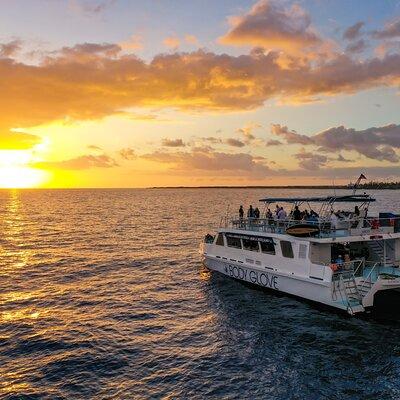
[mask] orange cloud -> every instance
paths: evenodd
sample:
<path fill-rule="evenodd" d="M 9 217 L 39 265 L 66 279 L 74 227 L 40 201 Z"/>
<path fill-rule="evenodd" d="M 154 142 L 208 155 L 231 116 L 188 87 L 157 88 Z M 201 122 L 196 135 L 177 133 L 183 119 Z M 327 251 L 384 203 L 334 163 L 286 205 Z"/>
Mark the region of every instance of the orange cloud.
<path fill-rule="evenodd" d="M 235 131 L 240 134 L 244 137 L 244 141 L 246 144 L 250 144 L 252 142 L 256 140 L 256 136 L 253 133 L 254 130 L 258 128 L 261 128 L 261 125 L 259 124 L 254 123 L 250 123 L 248 124 L 242 128 L 239 128 Z"/>
<path fill-rule="evenodd" d="M 164 39 L 163 42 L 164 45 L 169 48 L 174 49 L 178 48 L 180 45 L 180 39 L 176 37 L 168 37 Z"/>
<path fill-rule="evenodd" d="M 21 49 L 22 41 L 18 39 L 2 44 L 0 44 L 0 57 L 11 57 L 15 55 Z"/>
<path fill-rule="evenodd" d="M 246 144 L 240 140 L 233 138 L 230 138 L 226 139 L 225 143 L 229 145 L 229 146 L 238 147 L 244 147 Z"/>
<path fill-rule="evenodd" d="M 0 98 L 0 143 L 5 146 L 8 142 L 16 144 L 16 136 L 10 135 L 10 129 L 37 126 L 59 120 L 82 120 L 99 119 L 112 115 L 124 115 L 134 107 L 172 107 L 183 110 L 204 110 L 225 111 L 253 109 L 262 106 L 264 102 L 271 99 L 284 100 L 288 103 L 312 101 L 318 96 L 351 93 L 364 89 L 380 86 L 397 86 L 400 81 L 400 54 L 389 54 L 381 58 L 374 58 L 363 61 L 355 60 L 347 54 L 316 64 L 310 62 L 296 63 L 283 67 L 278 63 L 276 53 L 253 52 L 247 55 L 233 56 L 225 54 L 220 55 L 200 50 L 189 53 L 158 54 L 148 63 L 133 55 L 122 55 L 120 46 L 113 44 L 96 44 L 84 43 L 49 54 L 37 66 L 17 62 L 10 57 L 0 58 L 0 75 L 2 79 L 2 94 Z M 22 145 L 27 145 L 27 136 L 20 136 Z"/>
<path fill-rule="evenodd" d="M 297 132 L 293 130 L 288 130 L 290 129 L 286 126 L 282 126 L 279 124 L 272 124 L 271 127 L 271 133 L 280 137 L 286 140 L 286 143 L 291 144 L 299 144 L 303 145 L 314 144 L 313 140 L 309 137 L 305 135 L 298 134 Z"/>
<path fill-rule="evenodd" d="M 32 165 L 37 168 L 45 169 L 62 170 L 81 170 L 95 168 L 109 168 L 113 167 L 118 166 L 117 162 L 112 158 L 104 153 L 100 155 L 83 155 L 75 158 L 59 161 L 55 161 L 39 162 Z"/>
<path fill-rule="evenodd" d="M 136 158 L 136 156 L 135 151 L 131 148 L 124 148 L 119 151 L 119 155 L 124 159 L 127 160 L 132 160 Z"/>
<path fill-rule="evenodd" d="M 182 139 L 170 139 L 166 138 L 162 140 L 162 145 L 166 147 L 185 147 L 186 145 L 183 141 Z"/>
<path fill-rule="evenodd" d="M 228 33 L 219 39 L 220 43 L 231 45 L 259 46 L 271 49 L 283 49 L 291 51 L 295 49 L 301 49 L 322 42 L 317 33 L 312 30 L 310 17 L 299 5 L 293 5 L 289 8 L 284 8 L 282 4 L 275 1 L 267 0 L 259 0 L 246 14 L 238 16 L 231 17 L 229 21 L 232 27 Z"/>
<path fill-rule="evenodd" d="M 139 35 L 132 35 L 129 40 L 119 43 L 119 46 L 124 50 L 139 50 L 143 49 L 143 38 Z"/>
<path fill-rule="evenodd" d="M 158 172 L 158 174 L 166 174 L 170 176 L 195 176 L 212 177 L 220 179 L 233 176 L 237 179 L 244 176 L 248 181 L 270 179 L 274 177 L 297 178 L 313 177 L 330 178 L 340 178 L 347 182 L 350 176 L 356 176 L 360 173 L 358 166 L 344 168 L 335 166 L 333 170 L 329 162 L 347 163 L 351 160 L 346 159 L 340 154 L 334 157 L 314 152 L 309 152 L 304 149 L 294 155 L 294 159 L 298 161 L 299 168 L 293 169 L 271 168 L 270 165 L 277 164 L 265 158 L 245 153 L 229 153 L 218 151 L 208 147 L 194 148 L 184 151 L 169 152 L 159 151 L 142 155 L 142 159 L 170 166 L 167 170 Z M 389 176 L 398 178 L 400 169 L 396 166 L 375 166 L 362 168 L 369 178 L 385 178 Z"/>
<path fill-rule="evenodd" d="M 187 34 L 186 36 L 185 34 L 185 40 L 188 44 L 197 45 L 199 44 L 199 42 L 196 36 Z"/>
<path fill-rule="evenodd" d="M 319 146 L 319 152 L 330 152 L 337 153 L 342 150 L 353 151 L 368 158 L 380 161 L 387 161 L 393 163 L 398 163 L 400 158 L 396 151 L 400 148 L 400 125 L 392 124 L 380 127 L 373 127 L 358 131 L 352 128 L 347 128 L 343 126 L 330 128 L 312 136 L 303 135 L 278 124 L 271 125 L 271 133 L 283 138 L 287 144 L 295 144 Z M 309 153 L 302 153 L 296 157 L 303 161 L 307 161 L 308 166 L 310 161 Z M 329 159 L 318 158 L 314 157 L 311 161 L 313 162 L 317 160 L 319 164 L 326 162 Z"/>
<path fill-rule="evenodd" d="M 180 171 L 203 171 L 212 172 L 222 176 L 227 173 L 232 173 L 244 176 L 251 176 L 255 178 L 265 177 L 272 170 L 264 164 L 266 159 L 260 161 L 251 155 L 243 153 L 236 153 L 234 154 L 215 151 L 209 148 L 193 148 L 189 152 L 162 152 L 158 151 L 153 153 L 143 155 L 142 158 L 155 162 L 168 164 L 172 166 L 171 170 Z"/>

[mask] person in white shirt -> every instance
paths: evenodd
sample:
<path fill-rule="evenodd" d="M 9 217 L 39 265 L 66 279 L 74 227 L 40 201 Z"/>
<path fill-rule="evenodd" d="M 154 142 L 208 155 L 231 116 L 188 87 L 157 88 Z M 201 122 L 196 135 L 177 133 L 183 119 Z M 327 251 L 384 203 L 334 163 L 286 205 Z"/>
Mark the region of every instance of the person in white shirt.
<path fill-rule="evenodd" d="M 286 211 L 282 208 L 284 207 L 280 207 L 280 209 L 277 215 L 278 220 L 285 220 L 287 217 L 287 215 Z"/>

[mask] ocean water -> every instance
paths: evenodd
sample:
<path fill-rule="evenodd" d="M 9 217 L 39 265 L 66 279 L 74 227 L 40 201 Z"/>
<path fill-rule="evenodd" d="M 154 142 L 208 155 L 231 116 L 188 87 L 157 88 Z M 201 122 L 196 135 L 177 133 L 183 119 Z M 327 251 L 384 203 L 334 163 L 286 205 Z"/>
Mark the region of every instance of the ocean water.
<path fill-rule="evenodd" d="M 0 399 L 205 399 L 400 399 L 400 318 L 353 318 L 322 309 L 299 300 L 255 289 L 206 270 L 201 265 L 198 246 L 204 235 L 212 230 L 229 206 L 235 211 L 239 204 L 247 205 L 266 195 L 320 195 L 328 192 L 313 190 L 208 189 L 150 190 L 40 190 L 0 191 Z M 376 191 L 378 203 L 372 207 L 400 211 L 400 191 Z"/>

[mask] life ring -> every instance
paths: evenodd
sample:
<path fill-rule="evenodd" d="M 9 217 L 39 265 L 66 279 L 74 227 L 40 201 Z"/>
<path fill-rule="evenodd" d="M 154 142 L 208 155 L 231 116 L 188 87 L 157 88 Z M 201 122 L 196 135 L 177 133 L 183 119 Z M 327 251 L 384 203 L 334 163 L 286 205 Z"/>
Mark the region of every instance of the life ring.
<path fill-rule="evenodd" d="M 333 263 L 330 265 L 332 271 L 334 272 L 338 270 L 339 268 L 339 266 L 337 264 Z"/>

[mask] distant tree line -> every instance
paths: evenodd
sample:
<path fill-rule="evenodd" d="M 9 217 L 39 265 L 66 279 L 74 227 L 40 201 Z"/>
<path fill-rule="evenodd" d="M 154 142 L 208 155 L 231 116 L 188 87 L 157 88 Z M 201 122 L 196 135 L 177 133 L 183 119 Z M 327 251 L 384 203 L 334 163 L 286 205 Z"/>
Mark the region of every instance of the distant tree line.
<path fill-rule="evenodd" d="M 300 185 L 278 186 L 257 185 L 257 186 L 252 185 L 244 186 L 219 186 L 199 186 L 191 187 L 187 186 L 171 187 L 152 187 L 148 189 L 233 189 L 238 189 L 242 188 L 249 189 L 331 189 L 334 187 L 331 185 Z M 400 181 L 391 182 L 387 181 L 370 181 L 368 182 L 359 184 L 356 189 L 400 189 Z M 335 185 L 334 188 L 339 189 L 353 189 L 355 183 L 351 183 L 347 185 Z"/>
<path fill-rule="evenodd" d="M 363 189 L 400 189 L 400 181 L 395 182 L 391 182 L 385 181 L 384 182 L 380 181 L 368 181 L 370 182 L 363 183 L 358 185 L 358 188 Z"/>

